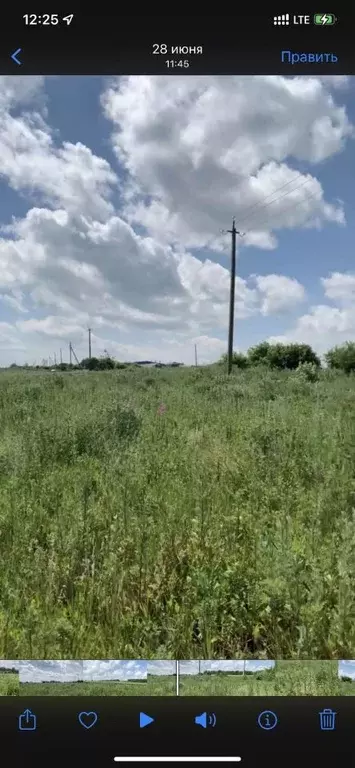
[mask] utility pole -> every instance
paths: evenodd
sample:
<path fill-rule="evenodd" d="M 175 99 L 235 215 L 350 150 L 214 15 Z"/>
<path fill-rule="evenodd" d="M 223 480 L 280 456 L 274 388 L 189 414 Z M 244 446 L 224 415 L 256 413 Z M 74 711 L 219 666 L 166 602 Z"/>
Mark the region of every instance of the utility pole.
<path fill-rule="evenodd" d="M 62 356 L 62 348 L 60 348 L 60 361 L 61 365 L 63 363 Z"/>
<path fill-rule="evenodd" d="M 91 359 L 91 328 L 88 328 L 89 345 L 89 359 Z"/>
<path fill-rule="evenodd" d="M 70 365 L 72 365 L 72 346 L 70 341 L 69 343 L 69 351 Z"/>
<path fill-rule="evenodd" d="M 244 233 L 239 232 L 235 226 L 235 218 L 234 216 L 231 230 L 226 231 L 232 235 L 231 258 L 230 294 L 229 313 L 228 353 L 228 367 L 227 371 L 229 375 L 232 371 L 233 349 L 234 321 L 235 297 L 235 284 L 236 262 L 236 235 L 243 237 Z"/>
<path fill-rule="evenodd" d="M 73 347 L 71 343 L 70 344 L 70 348 L 71 352 L 74 357 L 77 364 L 79 368 L 81 368 L 81 364 L 80 364 Z"/>
<path fill-rule="evenodd" d="M 195 343 L 195 366 L 197 367 L 198 364 L 197 359 L 197 346 Z"/>
<path fill-rule="evenodd" d="M 57 364 L 56 357 L 56 353 L 54 353 L 54 361 L 55 367 Z"/>

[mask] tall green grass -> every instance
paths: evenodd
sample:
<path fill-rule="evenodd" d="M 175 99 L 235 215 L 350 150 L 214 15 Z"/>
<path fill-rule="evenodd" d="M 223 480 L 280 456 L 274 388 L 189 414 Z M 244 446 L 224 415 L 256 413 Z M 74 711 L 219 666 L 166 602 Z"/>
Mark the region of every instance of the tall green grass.
<path fill-rule="evenodd" d="M 277 661 L 273 669 L 247 675 L 218 673 L 181 677 L 180 684 L 180 695 L 201 696 L 329 696 L 355 696 L 355 683 L 342 681 L 338 677 L 338 663 L 333 661 L 282 661 Z"/>
<path fill-rule="evenodd" d="M 0 696 L 19 696 L 19 675 L 16 673 L 0 673 Z"/>
<path fill-rule="evenodd" d="M 311 658 L 355 658 L 355 377 L 322 372 L 317 382 L 293 373 L 253 369 L 227 375 L 217 366 L 203 369 L 149 370 L 130 369 L 96 373 L 3 372 L 0 376 L 0 657 L 5 658 Z"/>
<path fill-rule="evenodd" d="M 174 677 L 160 679 L 160 675 L 143 682 L 119 682 L 115 681 L 83 682 L 61 683 L 57 682 L 51 683 L 20 683 L 18 695 L 27 697 L 34 696 L 88 696 L 92 697 L 99 696 L 172 696 L 176 694 L 176 681 Z"/>

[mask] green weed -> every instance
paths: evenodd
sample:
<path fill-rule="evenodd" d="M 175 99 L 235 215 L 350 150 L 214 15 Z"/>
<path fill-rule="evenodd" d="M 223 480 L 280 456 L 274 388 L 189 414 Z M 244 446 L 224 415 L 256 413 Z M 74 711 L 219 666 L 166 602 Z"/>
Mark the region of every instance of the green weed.
<path fill-rule="evenodd" d="M 354 658 L 355 648 L 355 377 L 319 371 L 319 375 L 267 370 L 264 366 L 234 371 L 230 377 L 217 365 L 205 369 L 143 370 L 136 367 L 91 373 L 2 372 L 0 376 L 0 657 L 5 658 L 291 658 Z"/>

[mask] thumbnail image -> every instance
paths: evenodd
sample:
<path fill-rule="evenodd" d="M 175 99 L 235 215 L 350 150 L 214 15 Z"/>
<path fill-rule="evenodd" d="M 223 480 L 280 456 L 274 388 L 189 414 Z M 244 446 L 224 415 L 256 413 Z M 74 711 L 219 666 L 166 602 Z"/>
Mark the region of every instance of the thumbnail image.
<path fill-rule="evenodd" d="M 133 660 L 94 660 L 72 661 L 35 661 L 21 661 L 19 670 L 20 682 L 20 695 L 59 696 L 139 696 L 146 695 L 147 683 L 147 661 Z"/>
<path fill-rule="evenodd" d="M 19 667 L 20 695 L 32 696 L 36 695 L 43 696 L 54 696 L 79 695 L 78 692 L 83 684 L 83 665 L 82 661 L 36 660 L 21 660 Z"/>
<path fill-rule="evenodd" d="M 355 695 L 355 660 L 340 660 L 338 664 L 338 674 L 342 687 L 344 691 L 344 695 Z"/>
<path fill-rule="evenodd" d="M 186 659 L 336 659 L 355 656 L 354 481 L 355 451 L 355 264 L 354 259 L 355 77 L 338 75 L 201 76 L 195 75 L 56 76 L 21 76 L 0 76 L 0 597 L 6 620 L 0 615 L 1 655 L 51 659 L 121 658 Z M 110 685 L 108 680 L 87 681 L 74 665 L 67 686 Z M 142 688 L 143 682 L 111 679 L 112 686 Z M 170 672 L 153 685 L 170 687 Z M 56 685 L 52 678 L 22 685 Z"/>
<path fill-rule="evenodd" d="M 295 661 L 259 661 L 255 660 L 235 661 L 179 661 L 179 695 L 201 696 L 320 696 L 353 695 L 355 691 L 355 683 L 350 684 L 338 678 L 338 661 L 299 660 Z M 352 672 L 355 679 L 355 662 L 353 662 Z M 351 662 L 341 662 L 341 664 L 351 665 Z M 346 668 L 349 674 L 349 665 Z"/>
<path fill-rule="evenodd" d="M 148 690 L 150 695 L 163 696 L 176 696 L 176 685 L 177 663 L 176 661 L 166 660 L 155 660 L 147 662 L 148 684 Z"/>
<path fill-rule="evenodd" d="M 147 683 L 147 662 L 143 660 L 83 660 L 83 676 L 85 691 L 82 695 L 125 696 L 141 696 L 146 695 Z"/>
<path fill-rule="evenodd" d="M 19 696 L 19 662 L 14 660 L 0 660 L 0 696 Z"/>

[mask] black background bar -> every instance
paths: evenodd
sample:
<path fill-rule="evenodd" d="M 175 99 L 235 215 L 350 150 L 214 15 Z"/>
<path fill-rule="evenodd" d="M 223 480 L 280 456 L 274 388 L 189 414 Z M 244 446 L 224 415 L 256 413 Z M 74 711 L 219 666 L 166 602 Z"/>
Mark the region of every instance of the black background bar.
<path fill-rule="evenodd" d="M 70 11 L 58 12 L 59 24 L 44 24 L 45 14 L 37 15 L 36 24 L 26 25 L 21 10 L 2 17 L 0 36 L 0 74 L 41 74 L 45 75 L 86 74 L 92 75 L 133 74 L 201 75 L 206 74 L 355 74 L 355 47 L 354 43 L 355 13 L 350 11 L 338 14 L 336 24 L 329 26 L 302 25 L 273 26 L 273 13 L 258 15 L 168 17 L 158 16 L 129 16 L 105 14 L 100 2 L 96 15 L 77 12 L 69 26 L 62 19 Z M 292 52 L 333 54 L 338 60 L 320 63 L 282 63 L 281 53 L 288 50 Z M 171 53 L 175 46 L 188 49 L 201 46 L 203 54 Z M 10 57 L 17 49 L 21 49 L 19 65 Z M 312 20 L 318 8 L 307 12 Z M 290 18 L 300 14 L 290 13 Z"/>
<path fill-rule="evenodd" d="M 354 737 L 355 697 L 303 697 L 286 698 L 280 697 L 169 698 L 165 697 L 127 698 L 21 697 L 0 699 L 0 732 L 1 754 L 10 756 L 16 753 L 17 759 L 6 764 L 37 768 L 57 766 L 69 768 L 102 768 L 115 766 L 114 757 L 132 755 L 222 755 L 242 757 L 241 768 L 249 766 L 298 766 L 305 768 L 317 766 L 323 768 L 355 765 L 355 742 Z M 18 718 L 27 708 L 37 716 L 36 731 L 19 731 Z M 258 726 L 258 715 L 267 709 L 277 714 L 278 721 L 276 727 L 268 731 Z M 335 711 L 335 730 L 321 731 L 319 713 L 326 709 Z M 88 731 L 79 724 L 78 715 L 81 711 L 98 713 L 97 723 Z M 215 726 L 210 725 L 205 728 L 195 723 L 195 717 L 205 712 L 216 716 Z M 154 718 L 154 722 L 144 728 L 139 727 L 140 710 Z"/>

